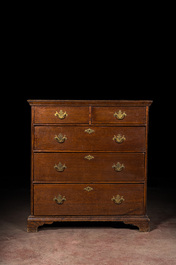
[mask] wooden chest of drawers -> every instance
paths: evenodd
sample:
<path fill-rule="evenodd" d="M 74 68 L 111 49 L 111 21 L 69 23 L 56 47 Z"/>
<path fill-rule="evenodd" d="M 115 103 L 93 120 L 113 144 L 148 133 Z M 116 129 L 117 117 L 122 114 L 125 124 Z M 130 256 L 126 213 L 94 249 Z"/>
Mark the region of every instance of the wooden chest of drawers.
<path fill-rule="evenodd" d="M 127 224 L 132 224 L 139 227 L 139 231 L 149 231 L 149 219 L 146 213 L 147 183 L 147 151 L 148 117 L 149 107 L 152 101 L 136 101 L 72 100 L 27 100 L 31 106 L 31 214 L 28 218 L 27 232 L 33 232 L 37 231 L 38 227 L 44 224 L 49 224 L 59 221 L 121 221 Z"/>

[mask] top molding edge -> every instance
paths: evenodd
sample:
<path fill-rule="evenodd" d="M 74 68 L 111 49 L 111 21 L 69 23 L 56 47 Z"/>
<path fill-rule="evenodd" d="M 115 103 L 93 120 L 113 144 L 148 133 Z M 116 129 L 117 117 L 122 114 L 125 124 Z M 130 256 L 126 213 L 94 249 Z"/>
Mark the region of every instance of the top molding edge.
<path fill-rule="evenodd" d="M 73 105 L 77 106 L 84 105 L 101 106 L 105 106 L 110 105 L 110 106 L 114 105 L 118 106 L 149 106 L 151 105 L 153 101 L 151 100 L 30 100 L 32 99 L 26 101 L 31 105 Z"/>

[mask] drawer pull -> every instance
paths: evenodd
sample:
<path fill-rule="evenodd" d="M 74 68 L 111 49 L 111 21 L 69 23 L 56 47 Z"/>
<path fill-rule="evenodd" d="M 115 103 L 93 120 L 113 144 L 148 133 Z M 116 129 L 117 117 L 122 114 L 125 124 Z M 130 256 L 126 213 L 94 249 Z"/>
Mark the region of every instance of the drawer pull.
<path fill-rule="evenodd" d="M 126 139 L 124 135 L 123 136 L 120 134 L 116 135 L 118 136 L 114 135 L 113 140 L 117 143 L 121 143 L 125 141 Z"/>
<path fill-rule="evenodd" d="M 56 134 L 54 138 L 58 143 L 64 143 L 65 141 L 66 139 L 67 141 L 67 137 L 65 135 L 63 136 L 60 132 L 58 136 Z"/>
<path fill-rule="evenodd" d="M 58 114 L 57 110 L 56 113 L 53 115 L 59 118 L 60 119 L 65 119 L 66 115 L 67 116 L 69 115 L 67 113 L 62 111 L 61 109 Z"/>
<path fill-rule="evenodd" d="M 85 159 L 90 160 L 94 159 L 94 157 L 90 155 L 88 155 L 84 157 Z"/>
<path fill-rule="evenodd" d="M 122 197 L 124 196 L 116 195 L 116 197 L 113 196 L 111 200 L 115 203 L 117 204 L 121 204 L 125 199 Z"/>
<path fill-rule="evenodd" d="M 122 164 L 119 163 L 121 162 L 117 162 L 116 166 L 115 164 L 111 167 L 115 169 L 114 170 L 118 172 L 122 171 L 123 167 L 124 168 L 126 167 Z"/>
<path fill-rule="evenodd" d="M 90 129 L 86 129 L 85 132 L 89 134 L 90 134 L 96 131 L 93 131 L 95 130 L 88 128 Z"/>
<path fill-rule="evenodd" d="M 58 165 L 55 164 L 54 169 L 59 172 L 63 172 L 67 167 L 66 168 L 65 163 L 63 166 L 61 162 L 60 161 Z"/>
<path fill-rule="evenodd" d="M 57 204 L 62 204 L 65 202 L 63 201 L 67 201 L 66 200 L 65 196 L 63 196 L 59 194 L 58 196 L 53 199 L 53 200 L 57 202 Z"/>
<path fill-rule="evenodd" d="M 124 118 L 128 115 L 126 113 L 121 111 L 120 109 L 117 114 L 117 112 L 114 113 L 114 117 L 115 117 L 119 120 L 125 119 Z"/>
<path fill-rule="evenodd" d="M 88 186 L 89 187 L 87 187 L 83 189 L 89 192 L 93 190 L 93 188 Z"/>

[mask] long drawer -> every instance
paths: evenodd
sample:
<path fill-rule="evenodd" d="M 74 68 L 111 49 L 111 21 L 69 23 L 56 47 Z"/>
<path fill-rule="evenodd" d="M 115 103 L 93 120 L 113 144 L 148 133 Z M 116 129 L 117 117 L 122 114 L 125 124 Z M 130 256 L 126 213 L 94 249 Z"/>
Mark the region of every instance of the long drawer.
<path fill-rule="evenodd" d="M 35 184 L 34 187 L 34 215 L 102 215 L 140 215 L 144 214 L 144 203 L 143 199 L 144 185 L 142 184 L 89 184 L 91 185 L 83 184 Z"/>
<path fill-rule="evenodd" d="M 74 182 L 82 183 L 80 182 L 105 182 L 128 181 L 137 181 L 144 180 L 144 154 L 140 153 L 136 154 L 137 153 L 34 153 L 34 181 L 45 181 L 47 182 L 52 181 L 67 183 Z"/>
<path fill-rule="evenodd" d="M 122 151 L 145 152 L 145 127 L 89 127 L 85 127 L 73 126 L 75 127 L 67 126 L 35 126 L 35 131 L 34 150 L 46 150 L 85 151 Z"/>

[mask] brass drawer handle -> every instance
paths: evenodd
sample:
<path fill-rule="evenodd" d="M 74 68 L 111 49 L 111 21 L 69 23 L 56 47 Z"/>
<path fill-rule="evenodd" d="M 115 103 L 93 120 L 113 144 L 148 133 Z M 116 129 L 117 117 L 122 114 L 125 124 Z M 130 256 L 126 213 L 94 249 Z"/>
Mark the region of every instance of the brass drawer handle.
<path fill-rule="evenodd" d="M 67 113 L 62 111 L 61 109 L 58 114 L 57 110 L 56 113 L 53 115 L 59 118 L 60 119 L 65 119 L 66 115 L 67 116 L 69 115 Z"/>
<path fill-rule="evenodd" d="M 96 131 L 92 130 L 94 129 L 89 128 L 84 131 L 89 134 L 90 134 Z"/>
<path fill-rule="evenodd" d="M 87 187 L 83 189 L 89 192 L 93 190 L 93 188 L 88 186 L 89 187 Z"/>
<path fill-rule="evenodd" d="M 59 172 L 63 172 L 67 167 L 66 168 L 65 163 L 63 166 L 61 162 L 60 161 L 58 165 L 55 164 L 54 169 Z"/>
<path fill-rule="evenodd" d="M 116 198 L 114 195 L 111 200 L 115 203 L 117 204 L 121 204 L 125 199 L 122 197 L 124 196 L 116 195 Z"/>
<path fill-rule="evenodd" d="M 116 135 L 118 136 L 114 135 L 114 136 L 112 140 L 113 140 L 117 143 L 121 143 L 125 141 L 126 139 L 124 135 L 123 136 L 120 134 Z"/>
<path fill-rule="evenodd" d="M 126 167 L 122 164 L 119 163 L 121 162 L 117 162 L 116 166 L 115 164 L 111 167 L 115 169 L 114 170 L 118 172 L 122 171 L 123 167 L 124 168 Z"/>
<path fill-rule="evenodd" d="M 128 115 L 126 113 L 121 111 L 120 109 L 117 114 L 117 112 L 114 113 L 114 117 L 115 117 L 119 120 L 125 119 L 124 118 Z"/>
<path fill-rule="evenodd" d="M 67 201 L 66 200 L 65 196 L 63 196 L 59 194 L 57 197 L 56 197 L 52 199 L 58 203 L 56 204 L 62 204 L 65 202 L 63 201 Z"/>
<path fill-rule="evenodd" d="M 65 141 L 66 139 L 67 141 L 67 137 L 65 135 L 63 136 L 60 132 L 58 136 L 56 134 L 54 138 L 58 143 L 64 143 Z"/>
<path fill-rule="evenodd" d="M 88 155 L 84 157 L 85 159 L 90 160 L 94 159 L 94 156 Z"/>

